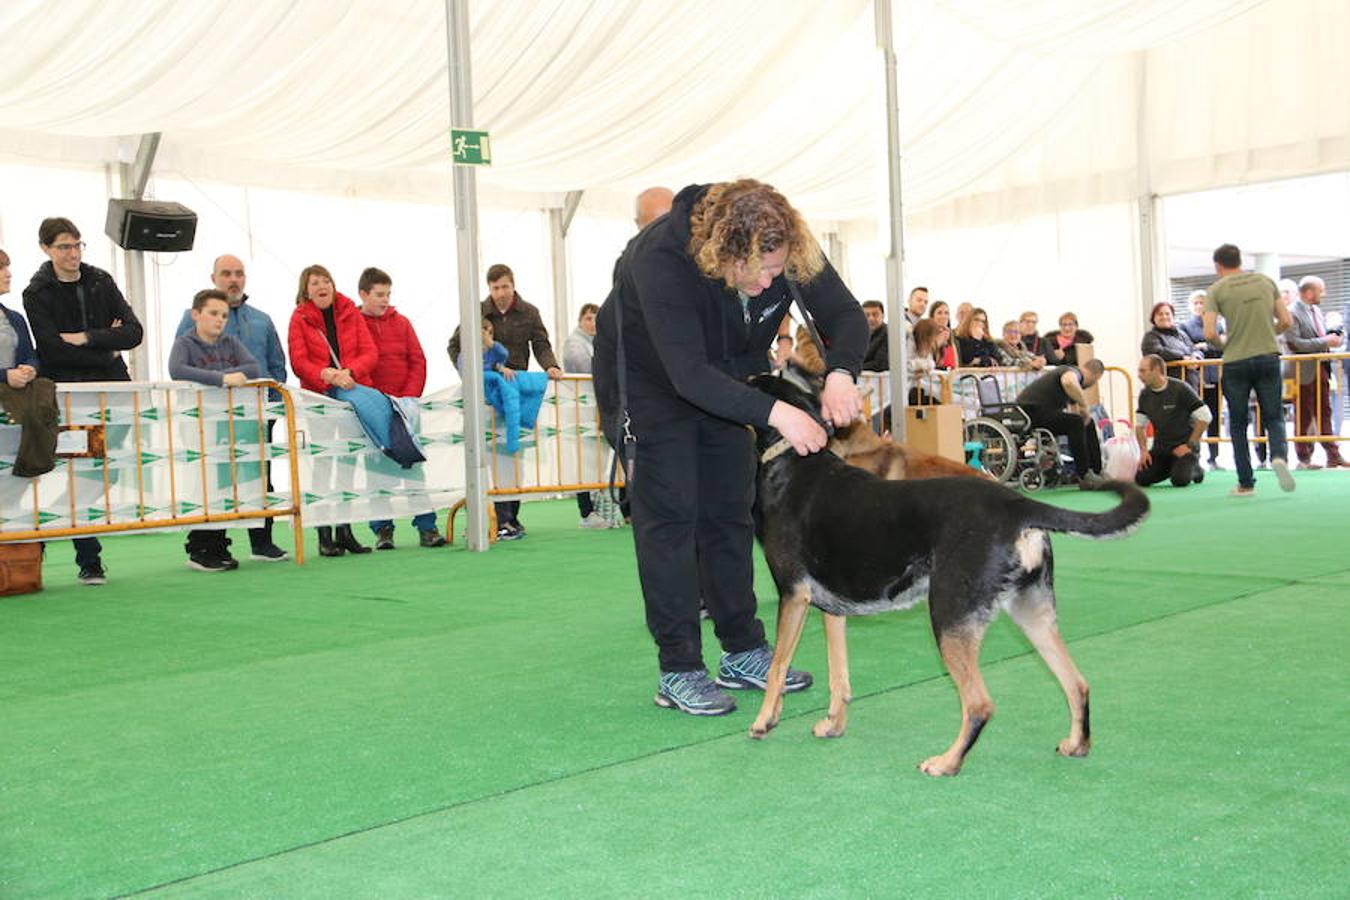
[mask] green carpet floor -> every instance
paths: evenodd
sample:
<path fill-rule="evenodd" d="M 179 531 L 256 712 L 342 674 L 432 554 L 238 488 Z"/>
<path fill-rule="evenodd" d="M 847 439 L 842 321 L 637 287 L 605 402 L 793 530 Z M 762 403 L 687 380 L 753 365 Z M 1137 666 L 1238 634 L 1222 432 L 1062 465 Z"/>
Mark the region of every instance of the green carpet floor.
<path fill-rule="evenodd" d="M 405 523 L 399 551 L 292 565 L 247 563 L 237 573 L 199 574 L 185 568 L 180 536 L 134 536 L 105 541 L 108 586 L 76 586 L 69 544 L 50 545 L 44 593 L 0 599 L 0 897 L 94 897 L 147 891 L 172 896 L 424 897 L 1345 896 L 1350 870 L 1344 845 L 1350 805 L 1344 770 L 1350 731 L 1344 642 L 1348 632 L 1344 531 L 1350 476 L 1318 471 L 1283 496 L 1266 477 L 1256 499 L 1228 499 L 1228 472 L 1190 490 L 1153 489 L 1154 515 L 1132 538 L 1114 542 L 1055 539 L 1062 630 L 1093 689 L 1094 751 L 1086 760 L 1062 760 L 1051 751 L 1068 727 L 1059 687 L 1009 621 L 991 627 L 981 660 L 998 712 L 957 779 L 931 780 L 914 764 L 948 745 L 959 722 L 957 696 L 936 655 L 924 608 L 850 622 L 854 706 L 845 738 L 818 742 L 808 731 L 826 701 L 820 619 L 813 614 L 798 658 L 823 684 L 787 700 L 783 725 L 764 743 L 745 738 L 759 696 L 727 718 L 700 720 L 653 707 L 655 655 L 643 624 L 629 531 L 579 532 L 572 502 L 527 505 L 528 538 L 482 554 L 417 548 Z M 1073 508 L 1104 508 L 1110 498 L 1060 491 L 1042 496 Z M 760 599 L 771 600 L 770 580 L 761 570 Z M 717 648 L 708 629 L 705 656 L 715 665 Z"/>

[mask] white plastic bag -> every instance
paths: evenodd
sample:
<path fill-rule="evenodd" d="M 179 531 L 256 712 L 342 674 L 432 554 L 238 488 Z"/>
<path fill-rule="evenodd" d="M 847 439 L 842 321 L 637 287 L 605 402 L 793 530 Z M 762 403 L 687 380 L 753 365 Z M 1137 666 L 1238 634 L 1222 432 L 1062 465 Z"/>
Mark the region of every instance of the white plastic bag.
<path fill-rule="evenodd" d="M 1118 420 L 1123 427 L 1114 430 L 1113 436 L 1106 440 L 1103 446 L 1104 461 L 1103 466 L 1103 476 L 1110 480 L 1133 481 L 1140 461 L 1140 450 L 1135 435 L 1128 422 L 1123 420 Z"/>

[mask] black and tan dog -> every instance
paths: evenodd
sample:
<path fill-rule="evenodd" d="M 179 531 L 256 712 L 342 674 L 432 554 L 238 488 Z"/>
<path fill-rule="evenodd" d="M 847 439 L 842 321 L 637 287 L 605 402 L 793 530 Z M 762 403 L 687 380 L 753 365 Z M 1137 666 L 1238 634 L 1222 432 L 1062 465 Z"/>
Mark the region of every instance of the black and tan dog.
<path fill-rule="evenodd" d="M 1062 685 L 1071 712 L 1071 732 L 1056 748 L 1064 756 L 1085 756 L 1090 748 L 1088 686 L 1072 660 L 1057 628 L 1051 546 L 1046 532 L 1064 532 L 1098 538 L 1116 537 L 1136 527 L 1148 513 L 1148 498 L 1132 485 L 1114 482 L 1106 487 L 1123 497 L 1118 506 L 1100 514 L 1071 511 L 1034 501 L 986 478 L 884 481 L 828 452 L 799 457 L 774 429 L 757 432 L 759 458 L 756 528 L 780 596 L 777 643 L 762 707 L 749 733 L 760 739 L 780 720 L 784 677 L 799 640 L 808 605 L 824 611 L 829 663 L 830 703 L 827 716 L 813 728 L 818 738 L 843 735 L 850 696 L 844 618 L 906 608 L 928 596 L 932 625 L 942 658 L 960 693 L 963 720 L 953 745 L 919 765 L 929 775 L 955 775 L 995 709 L 979 672 L 978 653 L 986 627 L 1000 609 L 1008 610 Z M 751 383 L 779 399 L 819 415 L 816 398 L 785 379 L 760 375 Z"/>

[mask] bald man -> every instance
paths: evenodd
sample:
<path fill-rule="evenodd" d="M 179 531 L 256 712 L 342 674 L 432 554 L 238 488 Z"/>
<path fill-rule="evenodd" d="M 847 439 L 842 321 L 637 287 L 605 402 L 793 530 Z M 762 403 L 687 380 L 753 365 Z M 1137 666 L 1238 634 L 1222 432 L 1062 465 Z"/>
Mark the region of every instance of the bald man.
<path fill-rule="evenodd" d="M 269 315 L 248 303 L 249 297 L 245 292 L 246 274 L 244 263 L 237 256 L 226 254 L 215 258 L 210 276 L 213 286 L 226 294 L 230 309 L 224 333 L 237 338 L 261 365 L 267 377 L 282 384 L 286 379 L 286 361 L 275 326 Z M 280 562 L 289 559 L 288 554 L 272 541 L 273 518 L 266 518 L 261 526 L 249 529 L 251 552 L 250 558 L 257 561 Z M 196 329 L 189 308 L 184 313 L 177 330 L 176 337 Z M 268 490 L 273 490 L 270 478 L 270 463 L 264 463 Z M 267 437 L 270 444 L 275 419 L 267 420 Z M 281 399 L 275 391 L 269 391 L 271 401 Z"/>
<path fill-rule="evenodd" d="M 635 223 L 640 230 L 657 218 L 669 212 L 672 207 L 674 195 L 670 189 L 663 187 L 651 187 L 639 194 L 636 200 Z"/>

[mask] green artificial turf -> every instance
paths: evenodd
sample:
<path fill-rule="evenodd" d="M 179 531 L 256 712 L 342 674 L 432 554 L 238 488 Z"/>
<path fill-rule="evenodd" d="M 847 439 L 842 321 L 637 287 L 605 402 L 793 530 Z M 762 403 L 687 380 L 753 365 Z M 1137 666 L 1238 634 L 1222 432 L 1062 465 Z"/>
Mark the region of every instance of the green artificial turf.
<path fill-rule="evenodd" d="M 758 695 L 729 717 L 699 720 L 652 706 L 656 655 L 644 628 L 629 531 L 580 532 L 571 501 L 527 505 L 528 538 L 482 554 L 417 548 L 412 528 L 399 525 L 400 550 L 292 566 L 246 562 L 237 573 L 201 574 L 185 568 L 180 536 L 138 536 L 106 540 L 107 587 L 76 586 L 69 544 L 49 546 L 44 593 L 0 601 L 0 897 L 109 896 L 151 889 L 184 896 L 1179 896 L 1342 896 L 1349 873 L 1342 844 L 1349 814 L 1341 768 L 1350 732 L 1341 644 L 1348 630 L 1340 531 L 1350 478 L 1328 471 L 1304 476 L 1291 496 L 1264 482 L 1256 499 L 1228 499 L 1225 472 L 1190 490 L 1153 489 L 1154 515 L 1134 536 L 1114 542 L 1055 539 L 1062 630 L 1093 689 L 1094 752 L 1086 760 L 1062 760 L 1050 751 L 1068 728 L 1060 689 L 1011 622 L 992 626 L 981 659 L 998 712 L 957 779 L 930 780 L 913 766 L 952 741 L 960 710 L 921 609 L 849 622 L 854 704 L 846 737 L 822 743 L 808 735 L 826 700 L 823 637 L 813 614 L 797 657 L 822 683 L 787 700 L 783 725 L 764 743 L 744 738 Z M 1105 508 L 1111 498 L 1060 491 L 1043 496 L 1074 508 Z M 766 621 L 773 622 L 770 583 L 761 566 L 759 586 Z M 704 655 L 715 665 L 717 649 L 709 628 Z"/>

